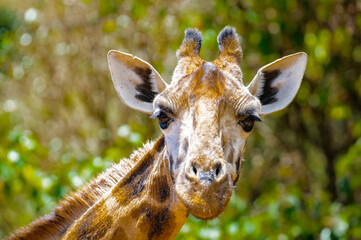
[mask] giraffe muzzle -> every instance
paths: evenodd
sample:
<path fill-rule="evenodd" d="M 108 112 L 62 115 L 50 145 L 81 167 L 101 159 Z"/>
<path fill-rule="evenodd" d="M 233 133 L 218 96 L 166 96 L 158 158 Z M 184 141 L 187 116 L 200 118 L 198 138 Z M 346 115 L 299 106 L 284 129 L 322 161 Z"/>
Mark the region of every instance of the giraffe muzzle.
<path fill-rule="evenodd" d="M 191 213 L 198 218 L 203 219 L 211 219 L 218 216 L 224 209 L 228 203 L 232 193 L 232 186 L 233 186 L 230 175 L 227 173 L 226 164 L 220 159 L 204 161 L 196 161 L 200 159 L 194 159 L 187 162 L 182 175 L 181 173 L 176 182 L 176 192 L 178 197 L 180 198 Z"/>
<path fill-rule="evenodd" d="M 192 161 L 191 163 L 186 166 L 185 177 L 188 181 L 193 182 L 199 182 L 200 184 L 207 185 L 215 183 L 220 183 L 226 180 L 226 165 L 219 160 L 218 160 L 214 162 L 205 167 L 201 166 L 200 164 L 195 161 Z"/>

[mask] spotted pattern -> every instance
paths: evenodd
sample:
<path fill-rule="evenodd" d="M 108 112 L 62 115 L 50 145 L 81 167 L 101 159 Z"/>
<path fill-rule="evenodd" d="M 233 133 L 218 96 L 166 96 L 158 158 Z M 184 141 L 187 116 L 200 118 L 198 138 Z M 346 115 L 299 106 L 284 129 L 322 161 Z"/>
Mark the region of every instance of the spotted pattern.
<path fill-rule="evenodd" d="M 150 168 L 152 161 L 150 158 L 148 161 L 144 161 L 140 164 L 133 174 L 129 175 L 123 180 L 121 184 L 119 184 L 119 187 L 113 190 L 113 193 L 115 198 L 120 205 L 121 206 L 125 206 L 128 204 L 140 194 L 141 194 L 144 189 L 145 185 L 148 180 L 151 169 Z"/>
<path fill-rule="evenodd" d="M 143 203 L 137 208 L 133 209 L 131 215 L 136 219 L 138 219 L 137 228 L 138 226 L 139 230 L 147 235 L 149 240 L 156 239 L 162 239 L 162 236 L 170 236 L 173 228 L 171 227 L 174 222 L 175 218 L 173 213 L 169 211 L 168 207 L 162 207 L 158 208 L 154 206 L 152 206 L 147 203 Z"/>
<path fill-rule="evenodd" d="M 154 157 L 159 150 L 164 148 L 164 139 L 162 136 L 156 143 L 154 149 L 145 154 L 138 164 L 132 169 L 131 174 L 126 175 L 118 185 L 117 187 L 112 190 L 114 197 L 121 206 L 125 206 L 129 204 L 132 200 L 138 197 L 144 191 L 145 185 L 148 181 L 152 170 L 152 167 L 155 161 Z"/>
<path fill-rule="evenodd" d="M 75 234 L 75 239 L 80 240 L 86 240 L 99 239 L 103 237 L 107 232 L 111 225 L 112 225 L 113 221 L 112 217 L 109 215 L 105 215 L 104 217 L 104 212 L 100 211 L 99 212 L 91 211 L 87 214 L 85 221 L 80 225 L 80 226 Z"/>
<path fill-rule="evenodd" d="M 166 201 L 170 198 L 170 187 L 168 182 L 166 176 L 155 176 L 155 177 L 153 180 L 153 187 L 151 193 L 152 197 L 157 201 L 161 203 L 165 202 Z"/>

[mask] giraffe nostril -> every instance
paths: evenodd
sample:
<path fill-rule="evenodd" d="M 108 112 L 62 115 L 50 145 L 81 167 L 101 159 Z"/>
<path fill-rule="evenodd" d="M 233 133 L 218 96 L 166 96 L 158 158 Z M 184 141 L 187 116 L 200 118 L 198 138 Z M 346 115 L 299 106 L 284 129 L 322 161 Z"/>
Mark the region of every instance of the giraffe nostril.
<path fill-rule="evenodd" d="M 196 162 L 192 161 L 187 165 L 185 173 L 185 178 L 192 182 L 197 181 L 198 181 L 209 184 L 209 183 L 218 182 L 222 182 L 226 179 L 225 164 L 220 161 L 208 163 L 212 166 L 211 167 L 207 166 L 203 166 L 199 164 Z"/>
<path fill-rule="evenodd" d="M 218 177 L 221 171 L 221 165 L 219 164 L 216 168 L 215 174 L 217 178 Z"/>
<path fill-rule="evenodd" d="M 196 167 L 192 164 L 192 170 L 195 175 L 197 175 L 197 171 Z"/>
<path fill-rule="evenodd" d="M 185 175 L 186 179 L 187 179 L 192 182 L 197 180 L 198 178 L 199 171 L 198 170 L 196 166 L 197 166 L 196 164 L 192 163 L 186 167 Z"/>

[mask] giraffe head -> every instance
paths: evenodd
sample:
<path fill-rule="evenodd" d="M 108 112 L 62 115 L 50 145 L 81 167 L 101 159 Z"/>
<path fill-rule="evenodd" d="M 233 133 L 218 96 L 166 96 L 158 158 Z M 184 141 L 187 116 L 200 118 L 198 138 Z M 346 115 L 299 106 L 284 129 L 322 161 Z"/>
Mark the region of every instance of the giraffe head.
<path fill-rule="evenodd" d="M 305 69 L 307 57 L 306 53 L 297 53 L 277 60 L 261 68 L 248 86 L 244 86 L 241 70 L 239 66 L 242 56 L 242 51 L 234 28 L 227 27 L 218 34 L 219 54 L 217 59 L 208 63 L 199 56 L 201 45 L 201 34 L 197 30 L 189 29 L 185 32 L 185 37 L 177 53 L 178 61 L 170 85 L 166 84 L 156 70 L 148 63 L 138 58 L 128 54 L 116 51 L 109 51 L 108 60 L 112 77 L 116 90 L 123 101 L 132 108 L 151 114 L 151 118 L 158 118 L 160 127 L 164 135 L 166 144 L 165 153 L 169 163 L 169 171 L 174 184 L 176 195 L 193 215 L 202 219 L 210 219 L 219 215 L 225 208 L 232 194 L 232 190 L 239 178 L 245 147 L 246 140 L 252 131 L 254 124 L 259 121 L 262 116 L 282 109 L 290 103 L 298 91 Z"/>

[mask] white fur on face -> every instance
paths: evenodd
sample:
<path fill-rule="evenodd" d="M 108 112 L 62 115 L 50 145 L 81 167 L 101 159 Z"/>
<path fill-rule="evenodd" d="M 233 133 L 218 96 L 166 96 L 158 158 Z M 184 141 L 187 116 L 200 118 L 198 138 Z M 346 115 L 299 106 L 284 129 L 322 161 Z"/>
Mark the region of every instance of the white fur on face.
<path fill-rule="evenodd" d="M 259 102 L 255 97 L 250 101 L 246 102 L 246 97 L 237 99 L 240 100 L 231 104 L 229 99 L 225 100 L 223 96 L 216 100 L 212 99 L 203 100 L 201 104 L 197 103 L 198 107 L 191 107 L 189 103 L 187 108 L 181 109 L 168 128 L 161 131 L 164 133 L 168 158 L 170 162 L 169 166 L 172 177 L 175 180 L 185 165 L 185 160 L 195 158 L 199 155 L 207 156 L 211 159 L 215 158 L 222 159 L 227 166 L 227 172 L 231 175 L 232 181 L 235 181 L 239 176 L 245 148 L 246 138 L 251 134 L 245 132 L 238 123 L 236 111 L 243 111 L 240 109 L 254 109 L 259 112 L 260 106 Z M 244 94 L 251 96 L 245 87 L 244 87 Z M 237 106 L 237 110 L 233 109 Z M 195 125 L 194 121 L 198 122 Z"/>
<path fill-rule="evenodd" d="M 259 100 L 250 94 L 247 88 L 243 86 L 239 79 L 224 73 L 211 63 L 204 63 L 191 74 L 180 77 L 177 70 L 174 76 L 177 80 L 170 85 L 167 89 L 155 98 L 153 106 L 157 113 L 162 112 L 161 120 L 171 119 L 167 125 L 162 131 L 165 137 L 170 173 L 175 184 L 175 192 L 183 203 L 194 216 L 204 219 L 214 218 L 222 212 L 227 204 L 232 194 L 233 185 L 238 181 L 244 153 L 246 139 L 250 133 L 245 131 L 240 121 L 252 115 L 257 115 L 261 108 Z"/>

